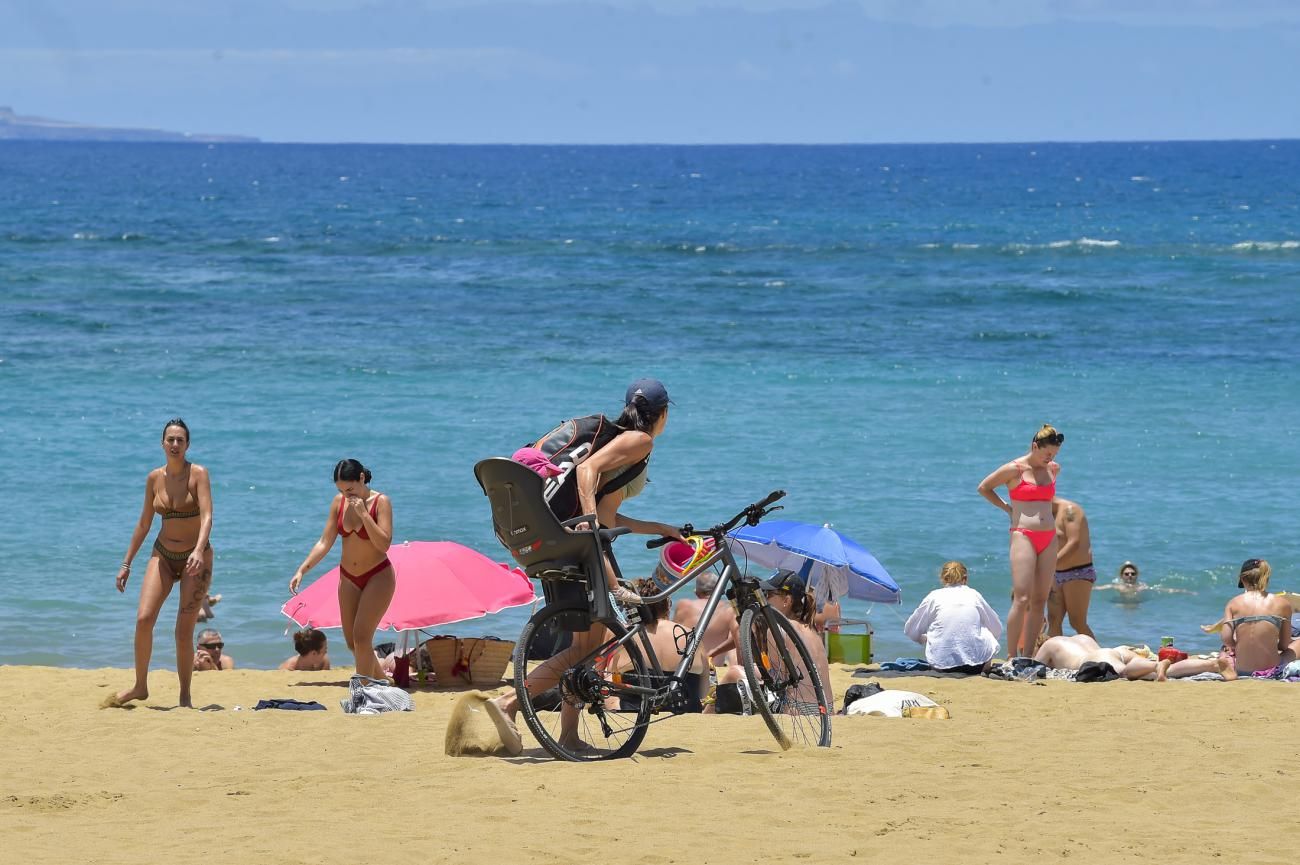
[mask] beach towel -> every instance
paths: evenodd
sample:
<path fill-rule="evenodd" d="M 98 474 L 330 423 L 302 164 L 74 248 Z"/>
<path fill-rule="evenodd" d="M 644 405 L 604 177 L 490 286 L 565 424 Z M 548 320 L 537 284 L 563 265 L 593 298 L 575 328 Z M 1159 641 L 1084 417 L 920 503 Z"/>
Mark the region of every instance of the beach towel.
<path fill-rule="evenodd" d="M 253 708 L 255 710 L 276 709 L 296 711 L 324 711 L 327 707 L 315 701 L 306 702 L 284 698 L 261 699 Z"/>
<path fill-rule="evenodd" d="M 1109 663 L 1093 661 L 1083 663 L 1080 667 L 1075 678 L 1076 682 L 1104 682 L 1119 679 L 1119 675 Z"/>
<path fill-rule="evenodd" d="M 395 711 L 413 711 L 413 704 L 409 694 L 402 689 L 390 686 L 386 682 L 359 675 L 350 678 L 349 686 L 350 692 L 349 697 L 339 701 L 343 711 L 348 714 L 371 715 Z"/>
<path fill-rule="evenodd" d="M 880 665 L 881 670 L 890 671 L 903 671 L 907 672 L 920 671 L 927 671 L 931 669 L 931 665 L 923 659 L 915 658 L 899 658 L 891 662 L 882 662 Z"/>
<path fill-rule="evenodd" d="M 1026 657 L 1017 657 L 1002 664 L 991 667 L 987 675 L 991 678 L 996 678 L 1008 680 L 1032 681 L 1036 679 L 1046 677 L 1049 671 L 1046 665 L 1032 658 Z"/>
<path fill-rule="evenodd" d="M 939 704 L 919 693 L 899 690 L 883 690 L 878 693 L 855 701 L 846 709 L 845 715 L 870 715 L 900 718 L 904 716 L 904 709 L 912 707 L 935 707 Z"/>

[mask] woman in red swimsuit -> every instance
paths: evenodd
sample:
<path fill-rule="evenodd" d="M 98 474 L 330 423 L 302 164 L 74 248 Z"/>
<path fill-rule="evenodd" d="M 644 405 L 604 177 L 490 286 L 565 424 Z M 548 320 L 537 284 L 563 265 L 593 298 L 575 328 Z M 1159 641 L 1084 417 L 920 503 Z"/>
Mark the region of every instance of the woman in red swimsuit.
<path fill-rule="evenodd" d="M 1051 504 L 1060 467 L 1054 460 L 1065 437 L 1050 425 L 1044 425 L 1033 438 L 1029 452 L 1024 456 L 1005 464 L 982 481 L 977 489 L 981 495 L 1010 516 L 1010 557 L 1012 581 L 1012 605 L 1005 621 L 1008 657 L 1032 656 L 1044 617 L 1044 609 L 1054 578 L 1058 544 Z M 1010 503 L 1004 502 L 995 490 L 1000 485 L 1008 485 Z"/>
<path fill-rule="evenodd" d="M 355 656 L 356 673 L 378 679 L 385 678 L 372 646 L 375 632 L 394 595 L 395 574 L 386 554 L 392 539 L 392 504 L 387 495 L 368 489 L 373 474 L 355 459 L 344 459 L 335 466 L 333 477 L 339 492 L 332 500 L 326 524 L 321 536 L 289 582 L 290 592 L 296 593 L 303 577 L 328 554 L 337 536 L 343 537 L 338 595 L 345 642 Z"/>

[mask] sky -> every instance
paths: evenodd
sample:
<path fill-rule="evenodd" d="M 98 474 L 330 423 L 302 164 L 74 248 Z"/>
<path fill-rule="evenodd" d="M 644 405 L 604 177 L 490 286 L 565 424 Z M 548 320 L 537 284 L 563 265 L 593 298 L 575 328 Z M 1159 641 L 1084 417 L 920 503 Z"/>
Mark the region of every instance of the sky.
<path fill-rule="evenodd" d="M 270 141 L 434 143 L 845 143 L 1300 138 L 1300 0 L 510 0 L 0 0 L 0 104 L 23 114 L 94 124 L 251 135 Z"/>

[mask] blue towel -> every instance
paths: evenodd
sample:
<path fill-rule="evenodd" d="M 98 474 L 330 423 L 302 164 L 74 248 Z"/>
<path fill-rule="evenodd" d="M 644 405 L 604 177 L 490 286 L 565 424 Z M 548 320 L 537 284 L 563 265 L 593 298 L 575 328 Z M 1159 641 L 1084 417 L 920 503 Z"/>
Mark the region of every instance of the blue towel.
<path fill-rule="evenodd" d="M 298 711 L 307 711 L 326 710 L 325 706 L 316 701 L 304 702 L 292 699 L 265 699 L 260 701 L 254 706 L 254 710 L 275 709 Z"/>
<path fill-rule="evenodd" d="M 891 662 L 883 662 L 879 665 L 882 671 L 927 671 L 931 670 L 931 665 L 923 659 L 917 658 L 899 658 Z"/>

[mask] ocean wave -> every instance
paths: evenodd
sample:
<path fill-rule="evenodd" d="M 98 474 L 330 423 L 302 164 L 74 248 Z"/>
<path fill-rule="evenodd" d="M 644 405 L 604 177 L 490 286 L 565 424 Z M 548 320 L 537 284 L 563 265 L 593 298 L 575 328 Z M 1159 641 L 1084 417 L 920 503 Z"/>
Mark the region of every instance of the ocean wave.
<path fill-rule="evenodd" d="M 1300 249 L 1300 240 L 1288 240 L 1284 241 L 1245 241 L 1232 244 L 1231 249 L 1235 251 L 1262 251 L 1266 252 L 1295 250 Z"/>

